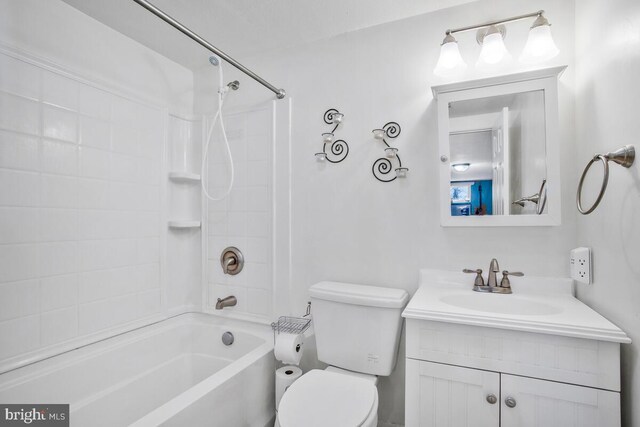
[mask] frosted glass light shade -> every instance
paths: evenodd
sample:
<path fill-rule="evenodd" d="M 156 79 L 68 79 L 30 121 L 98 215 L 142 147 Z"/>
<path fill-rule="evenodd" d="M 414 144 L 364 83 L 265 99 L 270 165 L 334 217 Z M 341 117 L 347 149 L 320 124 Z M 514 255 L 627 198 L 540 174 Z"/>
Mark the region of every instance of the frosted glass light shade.
<path fill-rule="evenodd" d="M 524 49 L 520 57 L 520 61 L 527 64 L 533 64 L 546 61 L 558 55 L 559 51 L 552 37 L 550 27 L 549 25 L 540 25 L 530 29 L 527 41 Z"/>
<path fill-rule="evenodd" d="M 457 41 L 449 35 L 441 46 L 440 55 L 438 61 L 434 70 L 434 74 L 438 76 L 445 77 L 458 75 L 464 71 L 467 67 L 467 65 L 460 54 Z"/>
<path fill-rule="evenodd" d="M 497 31 L 493 32 L 491 31 L 483 38 L 482 47 L 476 66 L 480 68 L 488 66 L 496 65 L 511 58 L 510 55 L 504 43 L 502 35 Z"/>

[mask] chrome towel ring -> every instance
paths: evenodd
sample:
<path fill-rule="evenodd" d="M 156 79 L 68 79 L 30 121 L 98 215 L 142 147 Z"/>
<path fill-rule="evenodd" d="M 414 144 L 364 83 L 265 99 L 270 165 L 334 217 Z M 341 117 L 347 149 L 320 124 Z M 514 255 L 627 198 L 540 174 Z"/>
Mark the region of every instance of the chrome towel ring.
<path fill-rule="evenodd" d="M 627 145 L 617 150 L 604 154 L 596 154 L 589 162 L 585 168 L 580 179 L 577 192 L 576 200 L 578 209 L 581 214 L 585 215 L 589 214 L 595 210 L 601 201 L 605 193 L 608 184 L 609 174 L 609 160 L 627 168 L 634 164 L 635 156 L 635 148 L 631 145 Z M 602 185 L 599 193 L 594 203 L 589 209 L 585 209 L 582 207 L 581 196 L 584 180 L 591 166 L 598 161 L 602 162 L 604 169 L 604 175 Z"/>

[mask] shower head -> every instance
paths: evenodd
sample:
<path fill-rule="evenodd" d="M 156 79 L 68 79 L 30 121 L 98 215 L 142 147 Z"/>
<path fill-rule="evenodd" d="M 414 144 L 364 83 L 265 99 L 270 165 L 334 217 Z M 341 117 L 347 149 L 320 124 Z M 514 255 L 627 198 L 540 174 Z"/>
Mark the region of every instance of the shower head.
<path fill-rule="evenodd" d="M 218 57 L 214 56 L 210 56 L 209 59 L 210 63 L 215 66 L 218 66 L 220 63 L 220 61 Z"/>

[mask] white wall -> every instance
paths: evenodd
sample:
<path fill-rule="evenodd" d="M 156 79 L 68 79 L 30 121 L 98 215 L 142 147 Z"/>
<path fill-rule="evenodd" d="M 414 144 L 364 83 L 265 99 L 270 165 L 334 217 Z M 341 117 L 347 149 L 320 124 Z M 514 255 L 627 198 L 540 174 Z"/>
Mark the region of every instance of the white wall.
<path fill-rule="evenodd" d="M 0 162 L 0 359 L 5 367 L 24 360 L 27 354 L 37 357 L 56 348 L 69 347 L 164 315 L 169 308 L 183 301 L 168 300 L 164 280 L 165 213 L 163 203 L 166 183 L 165 146 L 168 111 L 183 111 L 192 108 L 192 73 L 59 1 L 0 1 L 0 8 Z"/>
<path fill-rule="evenodd" d="M 575 241 L 575 217 L 573 193 L 576 185 L 573 168 L 565 169 L 562 176 L 563 224 L 558 227 L 457 229 L 440 227 L 438 205 L 438 151 L 436 109 L 429 86 L 439 83 L 432 75 L 445 29 L 542 9 L 547 11 L 561 53 L 550 65 L 566 64 L 570 66 L 560 81 L 561 162 L 573 163 L 573 115 L 572 88 L 574 37 L 574 2 L 530 1 L 479 1 L 478 2 L 346 34 L 330 39 L 249 59 L 245 63 L 292 96 L 292 251 L 292 270 L 290 286 L 291 313 L 302 313 L 311 284 L 327 279 L 403 288 L 412 292 L 417 288 L 418 270 L 423 267 L 453 269 L 486 267 L 494 255 L 503 267 L 541 275 L 568 276 L 567 253 Z M 371 176 L 371 164 L 384 153 L 380 144 L 373 141 L 371 130 L 393 120 L 401 124 L 403 133 L 393 141 L 410 171 L 407 180 L 383 184 Z M 313 154 L 321 149 L 321 133 L 328 130 L 322 119 L 324 111 L 333 106 L 345 114 L 345 122 L 338 132 L 350 145 L 350 155 L 341 164 L 317 164 Z M 381 420 L 402 423 L 404 409 L 403 382 L 404 368 L 402 362 L 391 378 L 381 379 Z M 506 43 L 516 58 L 525 44 L 528 22 L 510 25 Z M 242 76 L 240 96 L 248 103 L 273 98 L 273 94 Z M 461 50 L 472 70 L 479 49 L 471 32 L 458 37 Z"/>
<path fill-rule="evenodd" d="M 634 144 L 639 149 L 640 121 L 638 117 L 640 94 L 640 3 L 635 0 L 616 1 L 612 3 L 594 0 L 576 1 L 576 140 L 579 147 L 574 164 L 574 174 L 577 178 L 590 157 L 595 153 L 611 151 L 625 144 Z M 589 216 L 578 216 L 578 245 L 593 248 L 593 285 L 577 285 L 578 297 L 624 330 L 634 342 L 622 347 L 622 384 L 623 426 L 640 426 L 640 263 L 640 223 L 637 218 L 640 207 L 640 167 L 637 161 L 629 170 L 612 164 L 607 192 L 599 208 Z M 590 204 L 599 189 L 601 174 L 596 166 L 585 189 L 585 197 Z"/>

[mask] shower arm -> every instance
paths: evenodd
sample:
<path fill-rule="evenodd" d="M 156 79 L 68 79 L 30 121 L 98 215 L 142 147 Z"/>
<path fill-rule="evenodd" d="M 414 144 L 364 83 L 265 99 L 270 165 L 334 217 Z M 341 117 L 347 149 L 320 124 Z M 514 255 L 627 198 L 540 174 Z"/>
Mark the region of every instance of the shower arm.
<path fill-rule="evenodd" d="M 133 1 L 158 17 L 179 31 L 224 60 L 256 81 L 275 93 L 277 98 L 281 99 L 285 97 L 286 93 L 284 89 L 279 89 L 274 86 L 234 59 L 183 25 L 172 17 L 161 10 L 146 0 L 133 0 Z"/>

